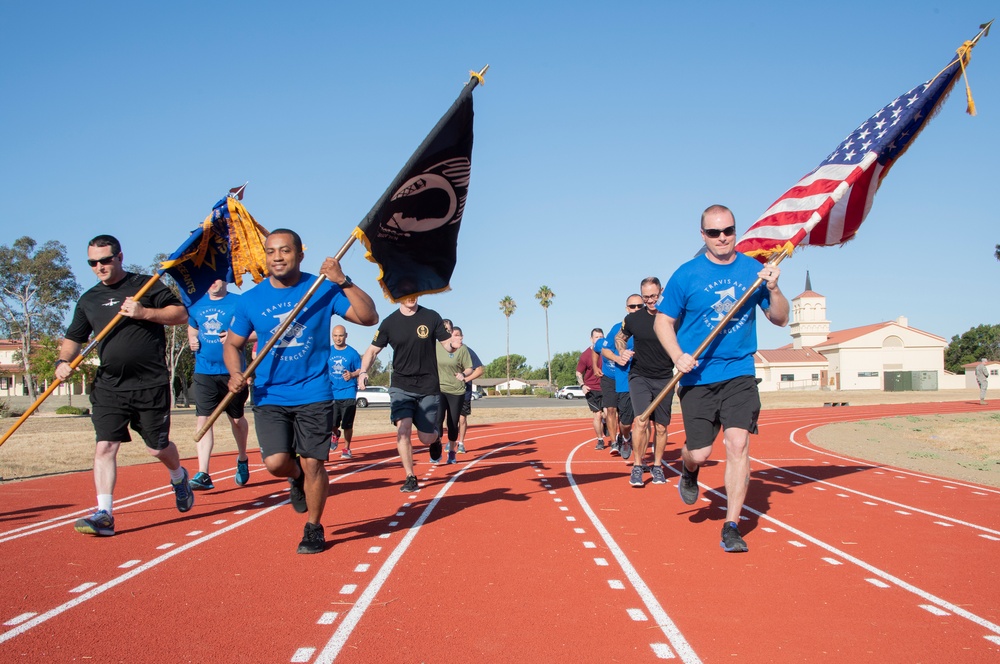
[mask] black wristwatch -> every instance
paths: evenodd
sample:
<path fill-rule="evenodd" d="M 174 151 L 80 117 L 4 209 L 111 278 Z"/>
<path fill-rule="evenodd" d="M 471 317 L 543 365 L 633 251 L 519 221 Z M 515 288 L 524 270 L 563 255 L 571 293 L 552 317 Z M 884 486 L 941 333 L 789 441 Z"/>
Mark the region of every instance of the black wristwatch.
<path fill-rule="evenodd" d="M 55 367 L 57 367 L 61 364 L 65 363 L 69 363 L 69 361 L 64 359 L 57 359 L 54 364 Z"/>
<path fill-rule="evenodd" d="M 353 286 L 353 282 L 349 276 L 345 274 L 344 277 L 344 281 L 337 285 L 343 289 L 348 287 Z"/>

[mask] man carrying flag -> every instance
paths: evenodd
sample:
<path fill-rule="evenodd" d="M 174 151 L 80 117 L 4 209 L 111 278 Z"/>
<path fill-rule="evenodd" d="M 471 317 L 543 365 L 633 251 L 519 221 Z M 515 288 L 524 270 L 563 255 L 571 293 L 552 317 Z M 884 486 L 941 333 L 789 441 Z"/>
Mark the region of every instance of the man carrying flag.
<path fill-rule="evenodd" d="M 738 524 L 749 482 L 749 436 L 756 432 L 760 407 L 753 358 L 757 349 L 755 315 L 757 305 L 772 323 L 783 327 L 788 321 L 789 303 L 778 287 L 779 268 L 768 265 L 762 269 L 758 262 L 736 251 L 734 215 L 727 207 L 713 204 L 701 215 L 701 232 L 707 251 L 679 267 L 667 283 L 654 326 L 657 337 L 679 371 L 683 373 L 678 391 L 687 439 L 681 451 L 679 493 L 684 503 L 692 506 L 698 499 L 698 470 L 709 458 L 713 443 L 721 427 L 726 451 L 725 484 L 727 496 L 727 515 L 722 531 L 721 547 L 728 552 L 745 552 L 749 549 L 740 534 Z M 696 361 L 690 353 L 720 322 L 758 278 L 765 280 Z"/>
<path fill-rule="evenodd" d="M 187 310 L 172 291 L 158 281 L 137 300 L 133 298 L 152 277 L 126 272 L 123 267 L 123 255 L 119 241 L 110 235 L 98 235 L 89 242 L 88 262 L 100 282 L 80 297 L 60 349 L 55 371 L 56 378 L 64 382 L 72 373 L 71 364 L 93 333 L 104 329 L 119 313 L 123 320 L 100 343 L 98 351 L 100 362 L 91 393 L 92 419 L 96 435 L 94 473 L 98 509 L 89 517 L 78 519 L 73 526 L 77 532 L 99 536 L 114 536 L 113 496 L 117 475 L 117 454 L 121 443 L 130 441 L 129 426 L 139 433 L 151 454 L 168 469 L 178 511 L 187 513 L 194 504 L 187 470 L 181 466 L 177 447 L 169 438 L 171 400 L 164 326 L 181 324 L 187 321 Z"/>
<path fill-rule="evenodd" d="M 378 322 L 378 314 L 371 297 L 345 276 L 338 260 L 327 257 L 319 270 L 325 278 L 270 350 L 259 357 L 252 389 L 256 432 L 265 467 L 273 476 L 288 478 L 291 505 L 296 512 L 308 514 L 298 554 L 317 554 L 325 549 L 324 531 L 321 522 L 330 483 L 324 465 L 329 457 L 333 427 L 333 392 L 329 374 L 331 343 L 331 319 L 334 314 L 356 324 L 370 326 Z M 264 243 L 269 277 L 240 297 L 224 346 L 224 361 L 230 375 L 229 390 L 237 394 L 247 385 L 243 363 L 243 349 L 251 333 L 256 332 L 259 339 L 269 338 L 290 316 L 320 278 L 301 271 L 304 252 L 301 237 L 290 229 L 273 230 Z"/>

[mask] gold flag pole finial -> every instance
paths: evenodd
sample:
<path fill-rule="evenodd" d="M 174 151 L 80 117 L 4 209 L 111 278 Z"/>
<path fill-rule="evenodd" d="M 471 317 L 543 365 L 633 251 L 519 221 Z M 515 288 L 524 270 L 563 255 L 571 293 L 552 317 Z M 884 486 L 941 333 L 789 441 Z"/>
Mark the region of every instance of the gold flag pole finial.
<path fill-rule="evenodd" d="M 470 77 L 477 79 L 479 85 L 485 85 L 484 75 L 489 68 L 489 63 L 485 67 L 478 72 L 472 71 L 469 72 Z"/>

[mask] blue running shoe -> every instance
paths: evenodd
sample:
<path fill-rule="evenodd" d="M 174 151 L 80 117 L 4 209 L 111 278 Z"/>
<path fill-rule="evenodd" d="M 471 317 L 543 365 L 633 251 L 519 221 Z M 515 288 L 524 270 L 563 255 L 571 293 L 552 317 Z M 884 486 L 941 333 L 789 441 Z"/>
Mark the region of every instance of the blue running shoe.
<path fill-rule="evenodd" d="M 77 520 L 74 525 L 74 529 L 80 533 L 104 537 L 112 536 L 115 534 L 114 519 L 112 515 L 104 510 L 96 510 L 93 515 L 88 518 L 82 518 Z"/>
<path fill-rule="evenodd" d="M 215 488 L 209 474 L 204 472 L 199 472 L 189 481 L 189 485 L 192 490 L 201 491 L 213 489 Z"/>
<path fill-rule="evenodd" d="M 179 512 L 184 513 L 190 510 L 194 503 L 194 494 L 189 486 L 190 478 L 187 470 L 183 468 L 183 479 L 178 483 L 170 482 L 175 494 L 176 506 Z"/>
<path fill-rule="evenodd" d="M 246 460 L 237 460 L 237 470 L 234 478 L 235 482 L 239 486 L 245 486 L 249 480 L 249 468 L 248 459 Z"/>
<path fill-rule="evenodd" d="M 453 464 L 457 463 L 456 456 L 456 452 L 453 450 L 448 451 L 447 464 Z"/>

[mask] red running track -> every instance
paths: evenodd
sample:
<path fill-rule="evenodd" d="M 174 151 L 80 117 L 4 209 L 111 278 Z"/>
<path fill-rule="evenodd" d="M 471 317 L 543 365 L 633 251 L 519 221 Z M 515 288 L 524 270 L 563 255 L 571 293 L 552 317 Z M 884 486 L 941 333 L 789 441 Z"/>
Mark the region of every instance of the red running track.
<path fill-rule="evenodd" d="M 402 472 L 390 436 L 358 437 L 354 461 L 330 464 L 331 494 L 324 519 L 329 549 L 316 556 L 295 554 L 304 519 L 287 505 L 287 485 L 252 463 L 251 484 L 241 489 L 232 482 L 232 455 L 214 460 L 216 490 L 199 494 L 193 511 L 179 515 L 159 465 L 130 466 L 119 473 L 114 538 L 91 538 L 74 533 L 71 522 L 91 509 L 92 479 L 89 472 L 0 485 L 0 546 L 3 592 L 0 598 L 0 661 L 242 662 L 502 662 L 573 661 L 796 662 L 995 661 L 1000 653 L 1000 490 L 836 456 L 809 445 L 808 432 L 824 423 L 899 415 L 982 411 L 976 403 L 954 403 L 770 411 L 762 414 L 761 433 L 751 443 L 752 477 L 742 528 L 750 553 L 726 555 L 718 545 L 724 509 L 722 463 L 712 463 L 701 472 L 702 496 L 695 506 L 685 506 L 676 494 L 676 472 L 668 472 L 668 484 L 631 488 L 624 461 L 593 449 L 588 420 L 533 422 L 475 427 L 458 465 L 433 466 L 419 453 L 420 491 L 401 495 Z M 666 459 L 675 461 L 683 435 L 679 419 L 671 427 Z"/>

